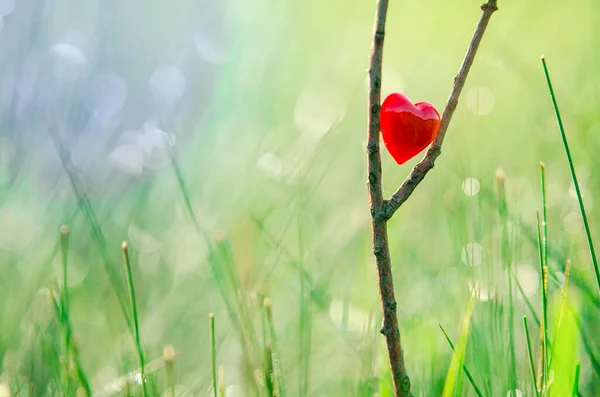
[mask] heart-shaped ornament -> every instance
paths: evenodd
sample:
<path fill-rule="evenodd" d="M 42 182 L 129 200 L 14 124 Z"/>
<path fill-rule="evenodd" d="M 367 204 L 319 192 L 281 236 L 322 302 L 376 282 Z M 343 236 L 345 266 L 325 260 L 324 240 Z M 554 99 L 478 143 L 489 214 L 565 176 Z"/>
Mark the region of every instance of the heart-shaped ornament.
<path fill-rule="evenodd" d="M 381 107 L 381 122 L 380 127 L 384 144 L 392 156 L 399 165 L 403 164 L 415 156 L 428 146 L 436 137 L 440 127 L 440 116 L 434 105 L 428 102 L 420 102 L 413 104 L 408 97 L 400 93 L 391 93 L 384 101 Z"/>

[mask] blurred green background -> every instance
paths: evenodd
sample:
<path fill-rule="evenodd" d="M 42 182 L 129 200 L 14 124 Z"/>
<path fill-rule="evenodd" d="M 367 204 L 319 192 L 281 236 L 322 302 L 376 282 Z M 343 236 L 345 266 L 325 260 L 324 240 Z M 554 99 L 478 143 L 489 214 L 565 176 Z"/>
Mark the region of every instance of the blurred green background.
<path fill-rule="evenodd" d="M 238 0 L 155 2 L 0 0 L 0 129 L 0 381 L 18 395 L 61 395 L 58 381 L 61 334 L 49 297 L 48 283 L 62 277 L 58 227 L 70 225 L 68 286 L 71 322 L 83 365 L 96 394 L 137 366 L 136 346 L 117 302 L 128 299 L 120 242 L 129 241 L 143 347 L 148 361 L 162 357 L 164 345 L 174 346 L 176 395 L 207 396 L 212 388 L 208 313 L 215 312 L 217 357 L 229 396 L 265 395 L 257 374 L 263 359 L 262 297 L 270 296 L 283 379 L 288 396 L 388 396 L 389 373 L 383 338 L 378 333 L 381 319 L 374 261 L 371 253 L 365 158 L 367 75 L 375 2 Z M 542 52 L 547 57 L 594 237 L 600 238 L 596 201 L 600 188 L 597 172 L 600 125 L 600 5 L 593 1 L 500 1 L 469 76 L 437 165 L 388 225 L 402 337 L 415 396 L 440 396 L 453 354 L 437 324 L 458 344 L 463 313 L 476 285 L 481 290 L 472 319 L 466 363 L 486 396 L 504 396 L 511 391 L 509 317 L 514 319 L 517 386 L 524 396 L 533 395 L 521 321 L 530 311 L 517 291 L 510 305 L 500 244 L 503 233 L 510 235 L 508 262 L 539 316 L 540 304 L 536 211 L 541 209 L 539 161 L 546 165 L 551 312 L 557 309 L 566 258 L 573 261 L 569 292 L 583 332 L 571 336 L 576 359 L 581 362 L 580 390 L 583 397 L 600 394 L 598 291 L 576 198 L 540 61 Z M 430 101 L 442 110 L 480 14 L 477 0 L 390 2 L 383 64 L 383 94 L 401 91 L 415 101 Z M 383 148 L 384 195 L 391 195 L 420 157 L 399 168 Z M 495 172 L 504 171 L 509 221 L 499 219 Z M 160 395 L 169 391 L 163 369 L 153 372 Z M 476 395 L 465 380 L 459 395 Z M 538 341 L 539 328 L 530 320 L 532 339 Z"/>

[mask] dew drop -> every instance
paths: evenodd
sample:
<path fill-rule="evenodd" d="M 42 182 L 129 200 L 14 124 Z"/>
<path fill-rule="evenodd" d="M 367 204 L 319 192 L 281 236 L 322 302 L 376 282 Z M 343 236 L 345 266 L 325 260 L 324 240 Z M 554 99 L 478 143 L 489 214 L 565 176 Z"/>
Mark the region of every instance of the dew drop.
<path fill-rule="evenodd" d="M 474 242 L 470 242 L 462 249 L 461 256 L 462 261 L 465 265 L 470 266 L 477 266 L 481 265 L 483 258 L 483 247 L 478 243 Z"/>
<path fill-rule="evenodd" d="M 83 52 L 77 47 L 68 43 L 59 43 L 50 48 L 50 52 L 52 56 L 54 77 L 59 81 L 65 83 L 72 83 L 78 81 L 84 76 L 87 66 L 86 58 Z"/>
<path fill-rule="evenodd" d="M 466 178 L 462 185 L 462 189 L 466 196 L 474 196 L 478 194 L 480 190 L 480 184 L 478 180 L 474 178 Z"/>
<path fill-rule="evenodd" d="M 534 295 L 539 289 L 540 279 L 538 271 L 530 265 L 526 264 L 520 264 L 515 266 L 514 267 L 514 273 L 517 280 L 523 291 L 523 294 L 528 298 Z M 516 286 L 513 292 L 519 299 L 523 299 L 522 294 L 518 291 L 518 287 Z"/>
<path fill-rule="evenodd" d="M 149 90 L 154 102 L 163 105 L 169 105 L 174 103 L 183 96 L 186 86 L 186 79 L 180 69 L 175 67 L 158 67 L 152 75 L 149 81 Z"/>
<path fill-rule="evenodd" d="M 15 4 L 15 0 L 0 0 L 0 15 L 5 16 L 9 14 L 13 11 Z"/>
<path fill-rule="evenodd" d="M 283 166 L 281 159 L 273 153 L 265 153 L 258 159 L 257 166 L 260 170 L 264 172 L 270 176 L 274 178 L 278 178 L 280 176 Z"/>
<path fill-rule="evenodd" d="M 469 288 L 472 296 L 477 299 L 481 301 L 487 301 L 493 299 L 495 295 L 494 291 L 487 286 L 483 284 L 479 281 L 474 281 L 476 282 L 469 281 Z"/>
<path fill-rule="evenodd" d="M 93 116 L 103 125 L 112 119 L 123 109 L 128 95 L 126 83 L 122 77 L 112 72 L 103 72 L 93 76 L 87 90 L 87 97 L 88 107 L 92 112 Z"/>
<path fill-rule="evenodd" d="M 568 233 L 573 234 L 577 234 L 581 232 L 583 228 L 583 223 L 582 218 L 579 212 L 569 212 L 563 220 L 563 226 Z"/>
<path fill-rule="evenodd" d="M 137 146 L 125 144 L 117 147 L 109 156 L 109 163 L 114 167 L 124 172 L 137 176 L 142 173 L 144 165 L 144 159 L 142 151 Z"/>

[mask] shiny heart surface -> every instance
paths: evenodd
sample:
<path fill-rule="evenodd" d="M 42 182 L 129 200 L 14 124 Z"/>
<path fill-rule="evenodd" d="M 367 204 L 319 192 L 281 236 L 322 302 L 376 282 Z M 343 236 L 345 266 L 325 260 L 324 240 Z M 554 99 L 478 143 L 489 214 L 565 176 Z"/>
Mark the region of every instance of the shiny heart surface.
<path fill-rule="evenodd" d="M 384 101 L 381 107 L 381 122 L 380 127 L 384 144 L 396 162 L 400 165 L 414 157 L 429 145 L 436 137 L 440 127 L 440 115 L 434 106 L 428 102 L 420 102 L 413 104 L 408 97 L 400 93 L 391 93 Z"/>

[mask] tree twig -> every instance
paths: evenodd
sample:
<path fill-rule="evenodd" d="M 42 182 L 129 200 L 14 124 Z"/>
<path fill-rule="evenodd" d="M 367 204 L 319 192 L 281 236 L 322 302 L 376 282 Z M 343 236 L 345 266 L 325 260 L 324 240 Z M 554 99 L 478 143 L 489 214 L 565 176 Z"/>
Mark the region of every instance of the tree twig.
<path fill-rule="evenodd" d="M 481 5 L 482 13 L 467 51 L 457 75 L 454 79 L 454 84 L 446 106 L 443 112 L 439 131 L 436 138 L 426 153 L 425 157 L 414 167 L 410 174 L 402 184 L 384 205 L 384 217 L 387 219 L 391 218 L 395 212 L 410 196 L 420 182 L 424 179 L 426 175 L 434 166 L 435 161 L 441 153 L 441 147 L 452 117 L 457 106 L 459 97 L 466 81 L 467 76 L 473 63 L 475 56 L 492 14 L 498 9 L 497 4 L 497 0 L 489 0 Z"/>
<path fill-rule="evenodd" d="M 368 161 L 368 182 L 372 232 L 373 252 L 376 262 L 383 319 L 381 333 L 385 336 L 395 393 L 399 397 L 412 397 L 410 379 L 406 370 L 403 348 L 401 344 L 392 274 L 387 232 L 387 222 L 398 208 L 405 202 L 430 169 L 434 166 L 435 159 L 440 155 L 444 137 L 477 50 L 491 16 L 497 9 L 497 0 L 489 0 L 481 6 L 483 12 L 457 76 L 446 107 L 443 112 L 440 130 L 436 139 L 427 152 L 426 156 L 414 169 L 402 185 L 387 202 L 383 199 L 382 184 L 382 171 L 379 138 L 383 47 L 385 35 L 385 27 L 388 5 L 388 0 L 378 0 L 373 34 L 369 75 L 370 86 L 369 91 L 368 135 L 367 149 Z"/>

